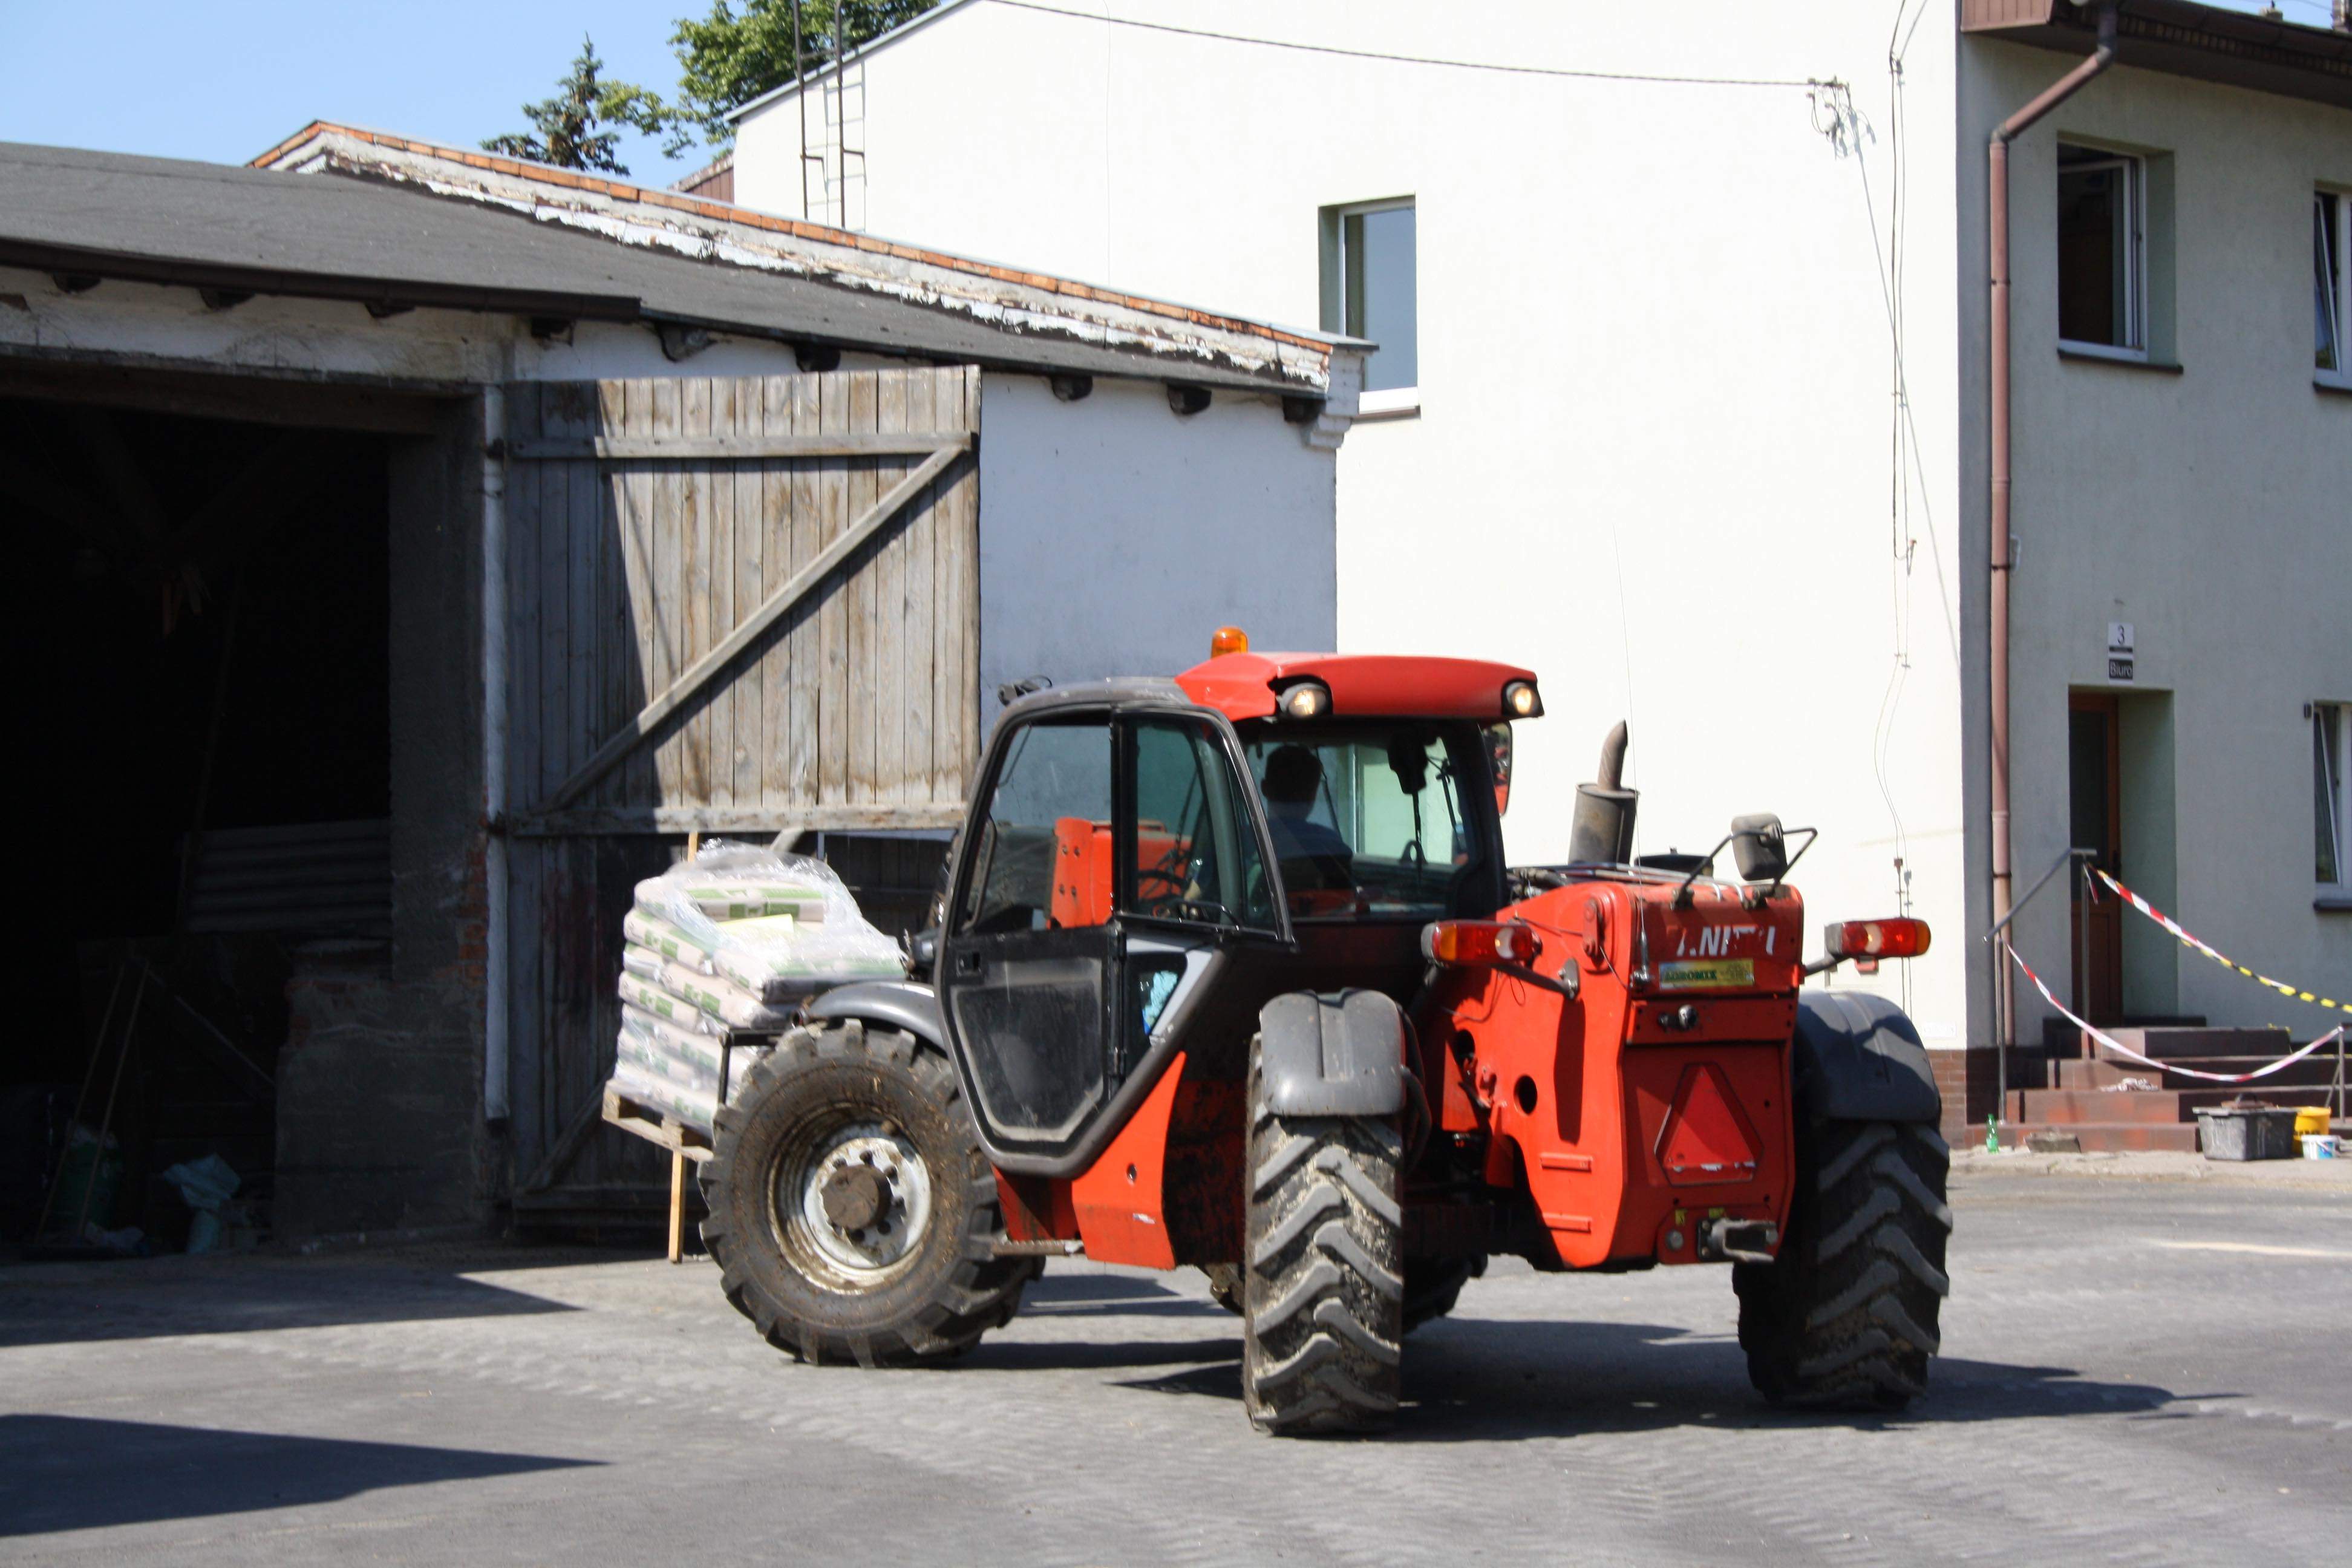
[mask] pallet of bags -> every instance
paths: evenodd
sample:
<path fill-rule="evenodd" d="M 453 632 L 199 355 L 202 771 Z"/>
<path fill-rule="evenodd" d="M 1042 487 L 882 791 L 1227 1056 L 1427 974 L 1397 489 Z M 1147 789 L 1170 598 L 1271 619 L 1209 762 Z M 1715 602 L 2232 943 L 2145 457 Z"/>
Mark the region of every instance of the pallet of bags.
<path fill-rule="evenodd" d="M 846 887 L 820 861 L 715 840 L 694 858 L 639 885 L 625 921 L 620 994 L 625 1007 L 612 1087 L 616 1092 L 687 1124 L 708 1130 L 715 1118 L 721 1047 L 728 1036 L 772 1036 L 790 1026 L 800 1001 L 820 991 L 856 980 L 900 977 L 907 967 L 898 944 L 864 920 Z M 730 1076 L 730 1100 L 741 1083 L 752 1053 L 737 1050 Z"/>
<path fill-rule="evenodd" d="M 638 885 L 624 930 L 629 942 L 747 992 L 765 1005 L 792 1003 L 844 983 L 904 976 L 907 963 L 898 943 L 866 922 L 845 883 L 821 860 L 714 840 L 697 858 Z"/>

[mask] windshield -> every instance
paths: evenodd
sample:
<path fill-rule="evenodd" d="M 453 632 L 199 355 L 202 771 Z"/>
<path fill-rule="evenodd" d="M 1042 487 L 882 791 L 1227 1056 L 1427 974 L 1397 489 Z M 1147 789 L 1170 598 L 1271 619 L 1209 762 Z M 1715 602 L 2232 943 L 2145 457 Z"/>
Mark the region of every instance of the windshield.
<path fill-rule="evenodd" d="M 1481 816 L 1471 810 L 1472 791 L 1486 787 L 1480 733 L 1474 726 L 1400 720 L 1310 724 L 1256 722 L 1242 730 L 1245 753 L 1264 799 L 1281 875 L 1294 920 L 1385 917 L 1427 920 L 1454 913 L 1461 888 L 1486 864 Z"/>

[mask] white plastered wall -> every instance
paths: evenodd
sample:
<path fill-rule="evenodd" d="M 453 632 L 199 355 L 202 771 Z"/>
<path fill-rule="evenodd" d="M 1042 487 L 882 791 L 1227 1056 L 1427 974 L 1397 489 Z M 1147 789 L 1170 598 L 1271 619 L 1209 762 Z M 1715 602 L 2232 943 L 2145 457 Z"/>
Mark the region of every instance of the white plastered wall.
<path fill-rule="evenodd" d="M 1861 117 L 1839 149 L 1804 87 L 1735 88 L 1509 76 L 1250 47 L 979 4 L 943 14 L 865 60 L 866 209 L 870 230 L 1273 321 L 1318 319 L 1318 208 L 1411 195 L 1418 209 L 1420 415 L 1354 426 L 1339 458 L 1339 647 L 1515 659 L 1540 672 L 1550 716 L 1523 727 L 1508 847 L 1523 862 L 1564 854 L 1573 784 L 1590 776 L 1602 731 L 1631 711 L 1643 849 L 1706 847 L 1735 813 L 1767 808 L 1824 834 L 1800 870 L 1812 920 L 1895 912 L 1898 853 L 1939 940 L 1927 961 L 1838 983 L 1902 993 L 1934 1046 L 1963 1043 L 1962 845 L 1957 444 L 1950 14 L 1931 0 L 1906 53 L 1907 384 L 1920 445 L 1905 528 L 1894 523 L 1893 360 L 1881 270 L 1897 153 L 1886 58 L 1895 7 L 1876 2 L 1765 8 L 1712 2 L 1675 13 L 1510 1 L 1462 16 L 1403 0 L 1305 0 L 1276 8 L 1228 0 L 1114 0 L 1119 16 L 1371 50 L 1624 72 L 1849 81 Z M 797 213 L 798 108 L 788 94 L 743 123 L 736 166 L 740 200 Z"/>
<path fill-rule="evenodd" d="M 1041 674 L 1059 684 L 1115 675 L 1172 675 L 1209 657 L 1210 637 L 1221 624 L 1243 625 L 1261 649 L 1328 647 L 1334 639 L 1333 454 L 1308 446 L 1271 399 L 1219 394 L 1199 415 L 1175 415 L 1162 388 L 1147 384 L 1097 382 L 1088 398 L 1063 404 L 1039 377 L 989 374 L 982 380 L 981 468 L 981 696 L 983 729 L 994 718 L 998 685 Z"/>

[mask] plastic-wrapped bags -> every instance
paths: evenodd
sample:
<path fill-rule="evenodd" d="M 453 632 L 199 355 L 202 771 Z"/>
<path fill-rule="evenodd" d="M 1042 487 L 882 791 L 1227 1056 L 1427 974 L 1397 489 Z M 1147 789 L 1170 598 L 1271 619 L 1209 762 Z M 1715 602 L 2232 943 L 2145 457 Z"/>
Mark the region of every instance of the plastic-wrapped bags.
<path fill-rule="evenodd" d="M 822 861 L 723 841 L 712 841 L 694 859 L 638 885 L 627 934 L 631 941 L 712 978 L 727 982 L 769 1005 L 793 1001 L 836 984 L 858 980 L 902 976 L 907 963 L 897 942 L 865 921 L 845 883 Z"/>
<path fill-rule="evenodd" d="M 722 1037 L 731 1032 L 769 1035 L 788 1028 L 800 1000 L 835 984 L 903 975 L 907 965 L 898 944 L 865 921 L 848 889 L 824 862 L 724 841 L 710 841 L 695 858 L 639 884 L 623 926 L 625 942 L 618 986 L 625 1008 L 612 1085 L 627 1098 L 707 1130 L 715 1117 Z M 739 1048 L 733 1056 L 730 1086 L 731 1100 L 758 1052 Z"/>

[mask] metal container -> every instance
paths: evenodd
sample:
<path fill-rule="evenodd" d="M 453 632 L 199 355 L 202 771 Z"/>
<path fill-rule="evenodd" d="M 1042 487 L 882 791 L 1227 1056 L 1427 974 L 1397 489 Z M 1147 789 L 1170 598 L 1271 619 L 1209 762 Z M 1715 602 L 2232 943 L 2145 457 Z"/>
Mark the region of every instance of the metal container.
<path fill-rule="evenodd" d="M 2293 1158 L 2298 1154 L 2294 1109 L 2261 1107 L 2231 1108 L 2199 1108 L 2196 1111 L 2202 1151 L 2208 1160 L 2238 1162 Z"/>

